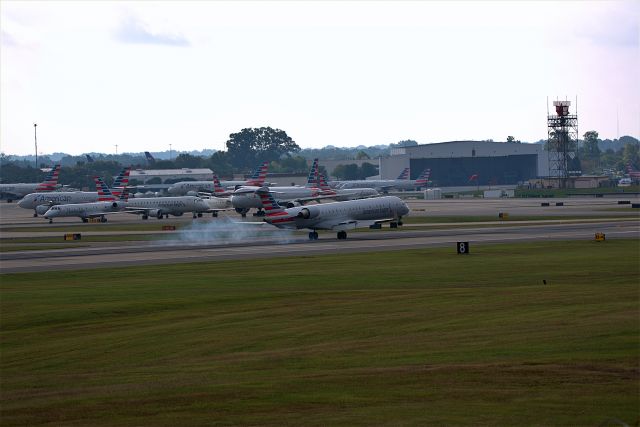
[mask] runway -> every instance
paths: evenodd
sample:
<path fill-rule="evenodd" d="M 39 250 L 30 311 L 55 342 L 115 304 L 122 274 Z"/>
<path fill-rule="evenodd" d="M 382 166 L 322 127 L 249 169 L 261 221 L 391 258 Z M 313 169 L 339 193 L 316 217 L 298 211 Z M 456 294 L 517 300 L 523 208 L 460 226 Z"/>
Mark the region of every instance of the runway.
<path fill-rule="evenodd" d="M 584 223 L 558 224 L 554 223 L 482 227 L 417 230 L 381 230 L 366 232 L 350 233 L 348 240 L 337 240 L 333 233 L 322 233 L 319 241 L 309 241 L 303 234 L 286 232 L 236 243 L 190 243 L 159 241 L 140 244 L 124 244 L 99 247 L 1 253 L 2 272 L 6 273 L 101 268 L 113 268 L 136 265 L 149 265 L 242 259 L 247 260 L 263 258 L 368 252 L 450 246 L 455 254 L 455 243 L 459 241 L 470 242 L 471 254 L 477 245 L 542 240 L 593 240 L 596 232 L 605 233 L 607 239 L 624 238 L 638 238 L 640 234 L 640 222 L 634 219 L 623 221 L 603 221 Z"/>

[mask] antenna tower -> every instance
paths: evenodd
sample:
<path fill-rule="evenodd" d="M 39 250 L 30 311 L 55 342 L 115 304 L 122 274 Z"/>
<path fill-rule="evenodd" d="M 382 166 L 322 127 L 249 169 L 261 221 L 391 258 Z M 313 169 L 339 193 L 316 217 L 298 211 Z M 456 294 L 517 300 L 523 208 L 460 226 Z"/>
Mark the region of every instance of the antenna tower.
<path fill-rule="evenodd" d="M 571 101 L 554 101 L 555 114 L 547 114 L 548 135 L 547 146 L 549 158 L 549 173 L 550 177 L 559 177 L 559 188 L 567 188 L 568 179 L 570 174 L 570 169 L 573 159 L 577 158 L 578 142 L 578 121 L 577 114 L 570 114 L 569 109 L 571 105 Z"/>

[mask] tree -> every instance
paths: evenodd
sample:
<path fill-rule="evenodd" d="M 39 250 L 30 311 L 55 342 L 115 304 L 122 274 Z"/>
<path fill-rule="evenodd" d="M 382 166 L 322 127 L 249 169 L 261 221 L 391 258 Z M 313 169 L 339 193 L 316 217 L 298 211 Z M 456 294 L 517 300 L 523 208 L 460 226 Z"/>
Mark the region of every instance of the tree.
<path fill-rule="evenodd" d="M 205 160 L 201 157 L 194 156 L 187 153 L 183 153 L 178 155 L 174 161 L 175 167 L 178 168 L 198 168 L 203 167 Z"/>
<path fill-rule="evenodd" d="M 583 136 L 583 143 L 582 152 L 583 156 L 587 159 L 592 159 L 597 160 L 600 156 L 601 152 L 598 146 L 599 136 L 597 131 L 587 131 Z"/>
<path fill-rule="evenodd" d="M 514 142 L 515 140 L 515 138 L 514 137 L 510 135 L 510 136 L 507 137 L 507 142 Z"/>
<path fill-rule="evenodd" d="M 370 157 L 365 151 L 361 150 L 356 154 L 355 160 L 369 160 L 370 158 Z"/>
<path fill-rule="evenodd" d="M 364 162 L 360 167 L 359 175 L 360 179 L 365 179 L 370 176 L 378 175 L 378 171 L 377 166 L 367 162 Z"/>
<path fill-rule="evenodd" d="M 622 155 L 623 159 L 624 165 L 630 165 L 635 168 L 638 168 L 640 165 L 640 150 L 639 146 L 640 144 L 636 143 L 626 143 L 624 146 Z"/>
<path fill-rule="evenodd" d="M 358 168 L 357 164 L 354 163 L 350 164 L 341 164 L 335 167 L 332 174 L 334 176 L 340 180 L 355 180 L 359 178 Z"/>
<path fill-rule="evenodd" d="M 300 151 L 300 148 L 284 131 L 267 127 L 259 128 L 246 128 L 237 133 L 230 134 L 230 138 L 226 143 L 230 163 L 237 168 L 247 170 L 255 167 L 258 162 L 265 161 L 273 161 L 278 160 L 284 155 L 290 155 L 290 153 Z"/>

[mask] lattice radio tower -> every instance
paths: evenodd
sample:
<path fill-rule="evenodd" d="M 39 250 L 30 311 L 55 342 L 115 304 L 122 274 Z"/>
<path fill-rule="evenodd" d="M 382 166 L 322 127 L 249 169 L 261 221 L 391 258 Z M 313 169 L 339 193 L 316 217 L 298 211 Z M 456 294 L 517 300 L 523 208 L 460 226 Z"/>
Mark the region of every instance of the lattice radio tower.
<path fill-rule="evenodd" d="M 547 143 L 549 159 L 549 176 L 559 178 L 559 184 L 560 188 L 566 188 L 570 172 L 570 167 L 573 159 L 577 157 L 578 143 L 578 119 L 577 114 L 570 114 L 569 109 L 571 101 L 554 101 L 555 114 L 547 114 L 548 132 L 548 138 Z"/>

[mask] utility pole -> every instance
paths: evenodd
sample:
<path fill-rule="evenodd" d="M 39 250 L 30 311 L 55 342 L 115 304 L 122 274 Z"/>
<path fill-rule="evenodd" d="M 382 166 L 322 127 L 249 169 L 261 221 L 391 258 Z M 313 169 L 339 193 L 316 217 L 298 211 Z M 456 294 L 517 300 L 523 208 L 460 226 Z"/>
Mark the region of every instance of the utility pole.
<path fill-rule="evenodd" d="M 34 123 L 34 131 L 35 149 L 35 162 L 36 170 L 38 167 L 38 157 L 37 138 L 37 123 Z"/>

